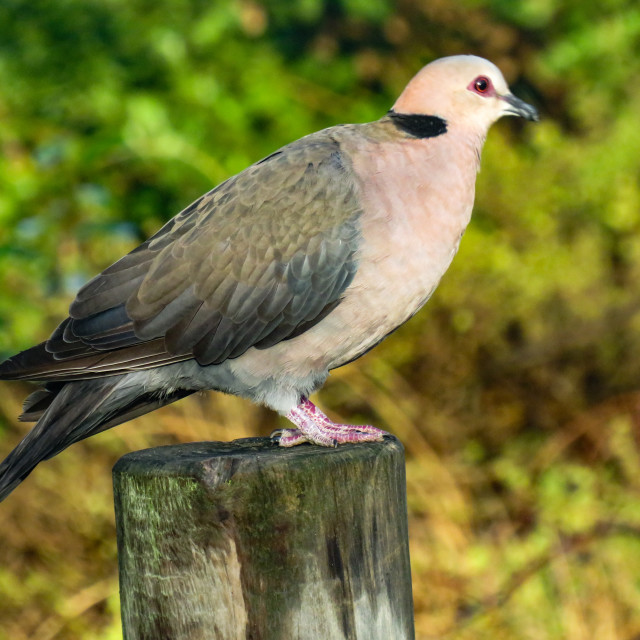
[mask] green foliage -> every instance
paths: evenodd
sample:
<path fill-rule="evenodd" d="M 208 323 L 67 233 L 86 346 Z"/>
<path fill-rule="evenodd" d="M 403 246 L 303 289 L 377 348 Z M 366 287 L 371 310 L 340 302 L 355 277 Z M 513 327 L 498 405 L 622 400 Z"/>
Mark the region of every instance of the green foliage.
<path fill-rule="evenodd" d="M 0 355 L 7 356 L 47 337 L 84 281 L 132 248 L 204 191 L 290 140 L 334 123 L 373 120 L 385 112 L 411 75 L 428 59 L 468 51 L 493 59 L 504 70 L 517 94 L 540 105 L 544 120 L 537 127 L 502 121 L 489 135 L 478 183 L 475 215 L 454 264 L 425 310 L 362 361 L 336 372 L 322 398 L 345 418 L 373 421 L 397 433 L 407 445 L 418 638 L 629 638 L 640 633 L 637 484 L 637 382 L 640 372 L 640 309 L 636 284 L 640 279 L 640 129 L 636 123 L 640 107 L 640 11 L 632 0 L 586 3 L 575 0 L 466 0 L 392 3 L 388 0 L 219 0 L 2 0 L 0 14 Z M 277 425 L 271 415 L 219 394 L 208 401 L 193 400 L 75 447 L 44 466 L 0 510 L 0 616 L 7 639 L 118 637 L 114 542 L 108 467 L 125 450 L 184 439 L 240 437 L 243 424 L 265 433 Z M 15 421 L 23 388 L 0 386 L 0 441 L 6 453 L 23 433 Z"/>

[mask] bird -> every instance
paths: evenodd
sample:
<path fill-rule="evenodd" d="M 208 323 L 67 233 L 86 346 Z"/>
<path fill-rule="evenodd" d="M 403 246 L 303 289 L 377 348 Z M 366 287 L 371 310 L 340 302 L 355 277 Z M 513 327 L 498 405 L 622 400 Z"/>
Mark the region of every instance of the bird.
<path fill-rule="evenodd" d="M 375 426 L 336 424 L 308 399 L 323 385 L 330 371 L 358 359 L 414 315 L 429 299 L 453 259 L 472 212 L 481 151 L 490 126 L 504 115 L 538 121 L 537 109 L 512 94 L 501 72 L 492 62 L 470 54 L 440 58 L 426 65 L 411 79 L 389 111 L 375 122 L 332 126 L 289 143 L 204 194 L 160 228 L 157 233 L 85 284 L 71 303 L 68 315 L 45 341 L 0 363 L 0 379 L 38 381 L 42 386 L 26 398 L 20 420 L 37 423 L 0 465 L 0 497 L 2 501 L 41 461 L 51 458 L 73 443 L 199 391 L 214 390 L 239 396 L 272 408 L 292 424 L 273 433 L 274 443 L 285 448 L 306 442 L 327 447 L 380 440 L 387 433 Z"/>

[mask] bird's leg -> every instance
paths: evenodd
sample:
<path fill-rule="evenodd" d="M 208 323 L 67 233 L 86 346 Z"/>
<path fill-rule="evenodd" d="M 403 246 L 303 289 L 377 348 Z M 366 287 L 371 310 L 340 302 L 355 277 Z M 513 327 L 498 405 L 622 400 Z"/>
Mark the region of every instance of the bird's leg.
<path fill-rule="evenodd" d="M 313 443 L 324 446 L 336 446 L 343 443 L 352 443 L 374 441 L 381 441 L 386 432 L 373 426 L 360 425 L 337 424 L 332 421 L 306 397 L 302 397 L 300 403 L 285 416 L 297 427 L 293 429 L 283 429 L 273 434 L 277 439 L 280 446 L 289 447 L 305 442 Z"/>

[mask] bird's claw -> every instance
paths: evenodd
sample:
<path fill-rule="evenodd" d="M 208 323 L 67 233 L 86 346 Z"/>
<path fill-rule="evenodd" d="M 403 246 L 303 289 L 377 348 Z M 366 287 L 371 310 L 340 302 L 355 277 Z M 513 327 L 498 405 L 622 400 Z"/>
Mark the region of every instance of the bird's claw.
<path fill-rule="evenodd" d="M 282 447 L 290 447 L 307 442 L 311 442 L 305 435 L 303 432 L 298 429 L 278 429 L 273 431 L 270 435 L 271 441 Z"/>
<path fill-rule="evenodd" d="M 296 429 L 279 429 L 270 434 L 273 440 L 283 447 L 291 447 L 306 442 L 328 447 L 336 447 L 340 444 L 381 441 L 386 432 L 373 426 L 361 425 L 336 424 L 307 399 L 303 398 L 300 404 L 289 412 L 287 418 L 296 425 Z"/>

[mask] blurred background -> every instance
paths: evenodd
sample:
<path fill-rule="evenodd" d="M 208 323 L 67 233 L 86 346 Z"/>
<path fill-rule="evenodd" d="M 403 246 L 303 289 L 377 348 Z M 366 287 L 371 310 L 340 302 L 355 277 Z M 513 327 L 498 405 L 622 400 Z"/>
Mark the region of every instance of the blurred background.
<path fill-rule="evenodd" d="M 57 0 L 2 0 L 0 7 L 0 354 L 3 358 L 46 338 L 61 320 L 79 285 L 136 245 L 204 191 L 291 140 L 335 123 L 372 121 L 385 113 L 411 76 L 426 62 L 444 55 L 474 52 L 499 64 L 515 93 L 539 107 L 544 120 L 538 125 L 505 119 L 492 128 L 485 148 L 474 216 L 453 265 L 427 307 L 375 351 L 332 375 L 319 401 L 336 419 L 374 423 L 400 436 L 406 448 L 416 625 L 419 639 L 640 639 L 640 504 L 638 386 L 640 375 L 640 7 L 635 0 L 398 0 Z M 127 451 L 169 443 L 266 435 L 279 424 L 277 416 L 238 399 L 212 394 L 186 400 L 81 443 L 41 466 L 0 508 L 0 640 L 120 639 L 116 551 L 110 469 Z M 30 427 L 16 421 L 27 385 L 0 384 L 0 455 L 6 455 Z"/>

